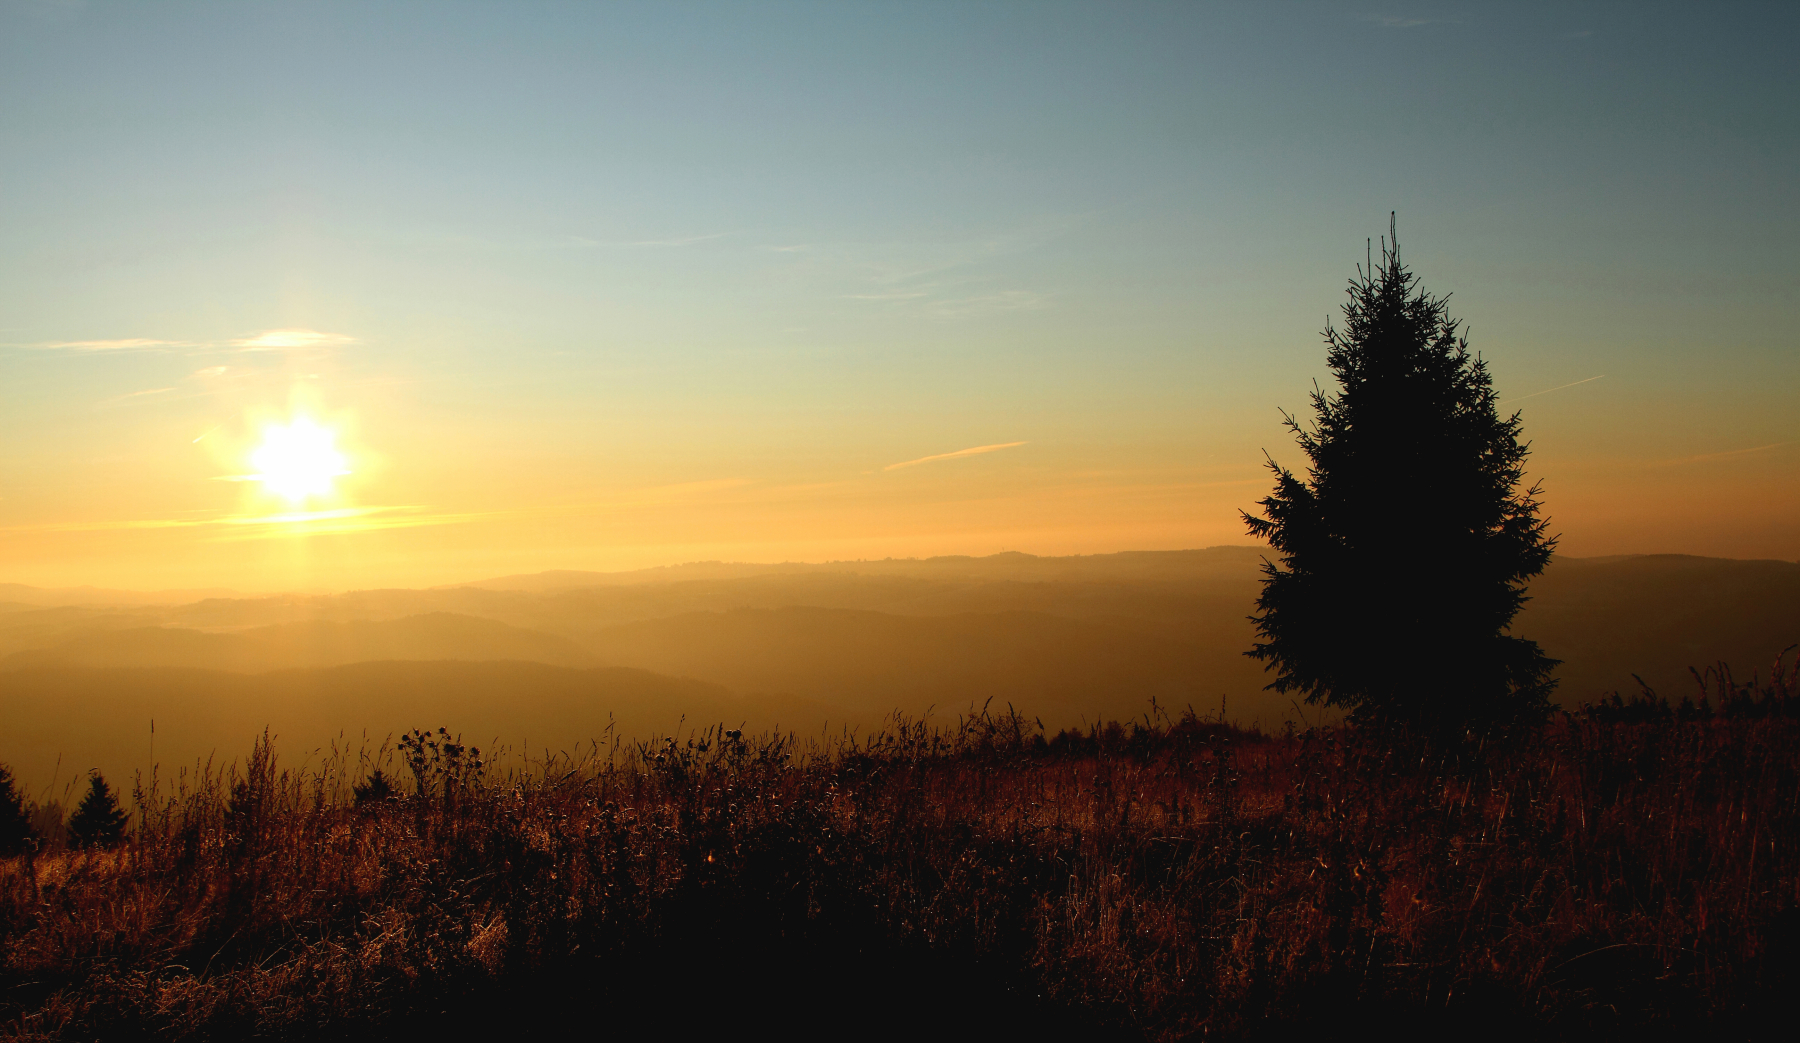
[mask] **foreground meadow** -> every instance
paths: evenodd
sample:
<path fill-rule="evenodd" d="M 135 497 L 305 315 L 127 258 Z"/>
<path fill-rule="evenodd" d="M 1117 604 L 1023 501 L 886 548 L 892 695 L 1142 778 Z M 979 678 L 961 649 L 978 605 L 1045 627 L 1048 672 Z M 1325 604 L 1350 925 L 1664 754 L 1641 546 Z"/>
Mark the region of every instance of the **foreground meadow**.
<path fill-rule="evenodd" d="M 0 1033 L 28 1039 L 366 1038 L 504 1031 L 649 1031 L 689 1035 L 765 1022 L 788 1034 L 887 1036 L 1001 1031 L 1144 1039 L 1252 1038 L 1370 1023 L 1392 1031 L 1592 1038 L 1699 1029 L 1748 1034 L 1800 983 L 1800 731 L 1785 690 L 1764 692 L 1756 714 L 1665 713 L 1647 704 L 1563 718 L 1538 731 L 1445 749 L 1324 729 L 1269 737 L 1187 715 L 1047 737 L 1019 717 L 977 714 L 942 732 L 902 721 L 876 737 L 812 743 L 718 729 L 501 774 L 446 734 L 414 733 L 381 764 L 341 758 L 315 770 L 287 770 L 263 741 L 240 769 L 144 782 L 125 841 L 111 850 L 47 850 L 0 864 Z"/>

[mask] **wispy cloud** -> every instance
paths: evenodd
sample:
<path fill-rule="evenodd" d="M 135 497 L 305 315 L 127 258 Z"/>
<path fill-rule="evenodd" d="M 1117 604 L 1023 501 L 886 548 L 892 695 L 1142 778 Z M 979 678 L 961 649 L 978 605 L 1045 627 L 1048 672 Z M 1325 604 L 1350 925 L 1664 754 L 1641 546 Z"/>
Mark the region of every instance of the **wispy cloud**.
<path fill-rule="evenodd" d="M 307 329 L 274 329 L 264 331 L 253 336 L 230 341 L 230 346 L 245 351 L 277 351 L 338 346 L 356 343 L 356 339 L 350 336 Z"/>
<path fill-rule="evenodd" d="M 418 511 L 424 508 L 411 506 L 396 507 L 364 507 L 342 508 L 308 512 L 285 512 L 276 514 L 247 516 L 230 516 L 215 520 L 214 524 L 241 526 L 296 524 L 323 521 L 339 521 L 355 518 L 362 518 L 401 511 Z"/>
<path fill-rule="evenodd" d="M 165 350 L 178 347 L 191 346 L 186 342 L 182 342 L 145 338 L 123 338 L 121 339 L 41 342 L 16 346 L 39 350 L 58 350 L 76 352 L 116 352 Z"/>
<path fill-rule="evenodd" d="M 463 523 L 507 512 L 473 513 L 433 513 L 429 507 L 417 505 L 352 507 L 261 515 L 225 515 L 206 518 L 188 518 L 59 523 L 4 528 L 0 532 L 87 532 L 186 529 L 217 530 L 216 539 L 234 540 L 351 533 L 363 531 Z"/>
<path fill-rule="evenodd" d="M 123 402 L 130 399 L 163 394 L 175 391 L 176 387 L 163 387 L 135 391 L 119 395 L 107 401 L 111 403 Z"/>
<path fill-rule="evenodd" d="M 1602 374 L 1526 395 L 1513 398 L 1496 403 L 1498 405 L 1503 405 L 1536 397 L 1601 379 L 1606 375 Z"/>
<path fill-rule="evenodd" d="M 1362 20 L 1385 28 L 1400 29 L 1408 29 L 1437 24 L 1456 24 L 1457 19 L 1429 18 L 1377 13 L 1370 13 L 1362 16 Z"/>
<path fill-rule="evenodd" d="M 370 507 L 249 517 L 235 517 L 223 523 L 230 527 L 210 538 L 216 542 L 287 538 L 297 536 L 342 535 L 396 529 L 461 524 L 489 519 L 515 512 L 432 513 L 425 507 Z"/>
<path fill-rule="evenodd" d="M 270 480 L 270 476 L 262 474 L 237 474 L 235 475 L 223 475 L 213 476 L 211 480 L 216 481 L 240 483 L 247 482 L 265 482 Z M 330 477 L 338 477 L 354 474 L 349 470 L 328 471 Z M 193 441 L 197 442 L 201 439 L 197 438 Z"/>
<path fill-rule="evenodd" d="M 17 532 L 70 532 L 148 530 L 293 524 L 322 520 L 339 520 L 377 515 L 382 513 L 416 511 L 424 509 L 414 506 L 343 508 L 313 512 L 295 512 L 267 515 L 228 515 L 205 518 L 146 519 L 108 521 L 53 523 L 49 524 L 13 527 L 0 531 Z"/>
<path fill-rule="evenodd" d="M 994 293 L 937 301 L 931 305 L 931 310 L 942 315 L 960 315 L 981 311 L 1012 311 L 1035 310 L 1047 307 L 1051 301 L 1047 295 L 1025 290 L 1008 290 Z"/>
<path fill-rule="evenodd" d="M 883 471 L 891 471 L 935 461 L 983 454 L 1028 444 L 1025 440 L 1016 442 L 986 445 L 968 448 L 948 453 L 938 454 L 884 466 Z"/>
<path fill-rule="evenodd" d="M 807 245 L 802 256 L 796 250 L 795 263 L 825 279 L 839 281 L 837 298 L 947 318 L 984 312 L 1028 310 L 1050 306 L 1051 295 L 1006 284 L 1017 277 L 1009 274 L 1009 259 L 1028 254 L 1067 234 L 1078 218 L 1048 217 L 1016 226 L 966 238 Z"/>
<path fill-rule="evenodd" d="M 945 287 L 933 282 L 874 292 L 843 294 L 842 299 L 851 300 L 916 305 L 925 312 L 941 316 L 962 316 L 974 313 L 1036 310 L 1048 307 L 1052 301 L 1049 295 L 1027 290 L 1006 290 L 952 297 L 944 296 Z"/>
<path fill-rule="evenodd" d="M 165 352 L 180 349 L 212 349 L 227 348 L 240 351 L 278 351 L 333 347 L 357 343 L 357 339 L 348 335 L 301 328 L 269 329 L 249 336 L 223 341 L 185 341 L 138 337 L 105 339 L 53 341 L 5 344 L 0 346 L 34 350 L 91 353 Z M 215 375 L 223 372 L 223 367 L 214 367 L 194 375 Z"/>
<path fill-rule="evenodd" d="M 741 488 L 753 484 L 749 478 L 736 477 L 704 480 L 651 487 L 638 490 L 629 498 L 639 503 L 662 502 Z"/>
<path fill-rule="evenodd" d="M 1665 466 L 1685 464 L 1717 460 L 1759 453 L 1797 444 L 1792 440 L 1753 447 L 1708 454 L 1702 454 L 1662 461 Z"/>
<path fill-rule="evenodd" d="M 641 246 L 661 246 L 678 247 L 725 238 L 732 233 L 714 233 L 710 234 L 671 239 L 642 241 L 634 244 Z"/>
<path fill-rule="evenodd" d="M 627 241 L 615 244 L 632 247 L 681 247 L 723 238 L 734 233 L 726 232 L 721 232 L 701 235 L 649 240 Z"/>
<path fill-rule="evenodd" d="M 569 233 L 562 233 L 543 236 L 503 237 L 446 236 L 432 241 L 449 243 L 461 248 L 473 247 L 479 249 L 509 251 L 548 251 L 638 248 L 678 248 L 740 234 L 734 231 L 635 240 L 605 239 Z"/>
<path fill-rule="evenodd" d="M 543 506 L 528 509 L 532 511 L 558 512 L 598 510 L 628 510 L 681 503 L 689 504 L 752 487 L 758 484 L 749 478 L 736 477 L 703 480 L 623 490 L 609 499 Z"/>

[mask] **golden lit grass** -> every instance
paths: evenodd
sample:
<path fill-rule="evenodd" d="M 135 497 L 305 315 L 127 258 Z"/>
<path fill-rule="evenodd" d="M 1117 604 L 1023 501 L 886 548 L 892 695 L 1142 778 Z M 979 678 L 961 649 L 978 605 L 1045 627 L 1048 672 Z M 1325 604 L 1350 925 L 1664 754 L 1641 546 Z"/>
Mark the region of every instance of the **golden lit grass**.
<path fill-rule="evenodd" d="M 1666 1027 L 1731 1029 L 1798 982 L 1800 726 L 1783 717 L 1626 725 L 1576 718 L 1478 750 L 1375 743 L 1343 731 L 1265 738 L 1189 718 L 1045 738 L 1016 719 L 979 716 L 942 735 L 905 723 L 872 740 L 823 746 L 720 732 L 497 776 L 446 737 L 416 737 L 405 797 L 354 805 L 348 761 L 305 773 L 284 771 L 260 742 L 244 770 L 141 794 L 129 841 L 115 852 L 57 852 L 8 861 L 0 871 L 0 1017 L 10 1033 L 31 1038 L 409 1035 L 423 1027 L 531 1024 L 651 1025 L 697 1003 L 773 1004 L 788 1014 L 882 1007 L 858 1033 L 941 1031 L 947 1012 L 983 1009 L 1021 1031 L 1082 1027 L 1144 1038 L 1246 1037 L 1378 1017 L 1389 1028 L 1514 1031 L 1588 1038 Z"/>

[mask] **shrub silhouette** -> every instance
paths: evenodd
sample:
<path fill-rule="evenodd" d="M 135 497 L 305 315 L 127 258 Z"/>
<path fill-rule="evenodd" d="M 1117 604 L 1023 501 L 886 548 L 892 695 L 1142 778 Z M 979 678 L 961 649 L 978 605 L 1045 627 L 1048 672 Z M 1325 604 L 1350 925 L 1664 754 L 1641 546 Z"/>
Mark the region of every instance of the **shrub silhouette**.
<path fill-rule="evenodd" d="M 1548 711 L 1554 665 L 1534 642 L 1505 633 L 1526 599 L 1522 582 L 1543 572 L 1555 544 L 1539 514 L 1538 486 L 1521 489 L 1528 446 L 1519 442 L 1520 416 L 1500 417 L 1485 360 L 1472 354 L 1443 297 L 1426 294 L 1402 263 L 1396 239 L 1388 238 L 1379 257 L 1350 282 L 1342 331 L 1327 323 L 1328 364 L 1342 387 L 1333 395 L 1314 388 L 1312 427 L 1285 416 L 1309 462 L 1305 481 L 1270 459 L 1277 482 L 1259 517 L 1243 514 L 1250 531 L 1278 552 L 1279 564 L 1269 561 L 1253 621 L 1261 639 L 1248 654 L 1278 671 L 1270 689 L 1349 711 L 1359 721 L 1445 731 L 1504 720 L 1541 719 Z"/>
<path fill-rule="evenodd" d="M 119 843 L 128 817 L 121 809 L 115 796 L 101 775 L 96 772 L 91 776 L 89 791 L 78 804 L 68 823 L 68 832 L 71 845 L 78 848 L 109 847 Z"/>
<path fill-rule="evenodd" d="M 969 716 L 944 729 L 897 717 L 876 735 L 812 739 L 719 729 L 559 758 L 471 781 L 460 792 L 350 807 L 354 760 L 283 771 L 262 739 L 240 766 L 135 795 L 131 857 L 0 860 L 0 1025 L 29 1040 L 475 1038 L 532 1027 L 660 1038 L 704 1032 L 708 1010 L 805 1010 L 799 1034 L 918 1038 L 1334 1039 L 1346 1024 L 1381 1025 L 1391 1038 L 1762 1039 L 1800 983 L 1800 922 L 1792 897 L 1800 865 L 1800 724 L 1788 715 L 1612 723 L 1584 714 L 1560 716 L 1504 758 L 1449 744 L 1399 757 L 1381 734 L 1329 727 L 1269 736 L 1189 713 L 1176 720 L 1154 708 L 1140 720 L 1048 735 L 1017 714 Z M 1796 673 L 1745 693 L 1759 706 L 1789 699 Z M 871 1013 L 871 988 L 896 999 Z"/>
<path fill-rule="evenodd" d="M 354 804 L 358 806 L 376 804 L 399 796 L 399 791 L 393 784 L 391 779 L 380 769 L 376 769 L 362 782 L 353 784 L 352 789 Z"/>
<path fill-rule="evenodd" d="M 17 789 L 13 775 L 6 765 L 0 764 L 0 856 L 9 856 L 21 853 L 36 839 L 36 832 L 31 823 L 31 815 Z"/>

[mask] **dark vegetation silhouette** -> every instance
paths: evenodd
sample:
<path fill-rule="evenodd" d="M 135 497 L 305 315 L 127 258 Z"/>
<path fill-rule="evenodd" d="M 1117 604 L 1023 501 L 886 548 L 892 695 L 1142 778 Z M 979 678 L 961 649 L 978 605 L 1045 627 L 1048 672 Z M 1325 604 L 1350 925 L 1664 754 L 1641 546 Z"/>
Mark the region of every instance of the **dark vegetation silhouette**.
<path fill-rule="evenodd" d="M 1689 668 L 1698 686 L 1698 700 L 1692 694 L 1684 695 L 1675 704 L 1640 679 L 1640 693 L 1627 699 L 1615 691 L 1610 698 L 1582 706 L 1582 712 L 1590 719 L 1612 723 L 1694 722 L 1800 716 L 1800 700 L 1765 698 L 1759 674 L 1744 682 L 1737 681 L 1729 664 L 1721 661 L 1704 670 Z M 1786 676 L 1800 670 L 1800 659 L 1784 672 L 1783 660 L 1800 645 L 1789 645 L 1776 659 L 1771 673 L 1778 692 L 1793 686 Z"/>
<path fill-rule="evenodd" d="M 1539 514 L 1538 486 L 1521 489 L 1528 446 L 1520 442 L 1520 416 L 1500 417 L 1485 360 L 1471 353 L 1445 298 L 1427 294 L 1404 264 L 1391 228 L 1379 258 L 1350 282 L 1342 329 L 1326 324 L 1327 362 L 1341 387 L 1333 394 L 1314 388 L 1310 429 L 1290 414 L 1285 419 L 1309 462 L 1304 480 L 1270 459 L 1277 487 L 1261 504 L 1263 516 L 1243 515 L 1252 534 L 1270 543 L 1280 561 L 1268 563 L 1253 622 L 1260 639 L 1249 654 L 1277 671 L 1271 689 L 1346 710 L 1358 721 L 1439 733 L 1499 722 L 1541 720 L 1549 711 L 1553 661 L 1534 642 L 1506 633 L 1526 599 L 1522 582 L 1543 572 L 1555 544 Z"/>
<path fill-rule="evenodd" d="M 352 789 L 353 803 L 358 806 L 377 803 L 397 798 L 401 793 L 382 769 L 374 769 L 365 780 L 353 784 Z"/>
<path fill-rule="evenodd" d="M 70 845 L 77 848 L 108 847 L 116 845 L 121 840 L 128 818 L 103 776 L 96 772 L 90 776 L 88 790 L 69 818 L 67 829 Z"/>
<path fill-rule="evenodd" d="M 0 763 L 0 857 L 16 855 L 26 850 L 28 845 L 34 845 L 38 838 L 32 822 L 31 810 L 20 792 L 10 768 Z"/>
<path fill-rule="evenodd" d="M 1049 734 L 1018 714 L 972 713 L 943 731 L 900 719 L 874 735 L 825 741 L 715 727 L 499 773 L 447 730 L 414 732 L 370 761 L 336 754 L 304 770 L 281 767 L 265 735 L 240 767 L 152 777 L 133 789 L 133 827 L 119 846 L 33 851 L 0 862 L 0 1033 L 30 1039 L 343 1039 L 563 1030 L 700 1034 L 721 1010 L 801 1017 L 793 1033 L 908 1038 L 971 1035 L 1152 1039 L 1338 1037 L 1347 1026 L 1377 1026 L 1400 1037 L 1638 1039 L 1650 1032 L 1740 1038 L 1777 1015 L 1800 981 L 1800 807 L 1800 668 L 1778 664 L 1766 683 L 1707 677 L 1726 710 L 1621 718 L 1605 709 L 1557 716 L 1527 745 L 1448 744 L 1403 754 L 1372 729 L 1324 728 L 1270 735 L 1187 713 Z"/>

